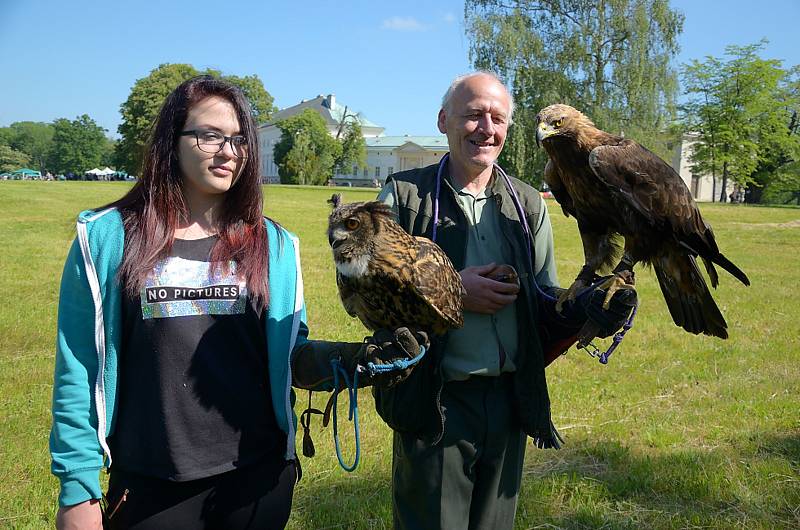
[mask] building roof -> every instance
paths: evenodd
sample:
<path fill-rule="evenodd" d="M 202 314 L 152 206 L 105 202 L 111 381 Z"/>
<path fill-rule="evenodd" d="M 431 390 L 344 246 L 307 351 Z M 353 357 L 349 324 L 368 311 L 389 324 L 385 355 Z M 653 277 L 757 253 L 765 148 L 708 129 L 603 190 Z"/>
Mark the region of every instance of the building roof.
<path fill-rule="evenodd" d="M 318 111 L 330 126 L 335 126 L 340 123 L 344 115 L 346 107 L 336 102 L 334 93 L 326 96 L 320 95 L 313 99 L 301 101 L 299 104 L 282 109 L 272 116 L 271 120 L 261 125 L 261 127 L 266 127 L 272 125 L 278 121 L 296 115 L 307 109 Z M 377 128 L 383 130 L 383 127 L 372 122 L 366 118 L 362 112 L 356 112 L 351 108 L 347 106 L 347 112 L 348 116 L 354 116 L 362 128 Z"/>
<path fill-rule="evenodd" d="M 439 149 L 448 150 L 447 138 L 445 135 L 435 136 L 418 136 L 404 135 L 402 136 L 387 136 L 371 137 L 365 138 L 366 146 L 376 148 L 397 148 L 408 143 L 412 143 L 427 149 Z"/>

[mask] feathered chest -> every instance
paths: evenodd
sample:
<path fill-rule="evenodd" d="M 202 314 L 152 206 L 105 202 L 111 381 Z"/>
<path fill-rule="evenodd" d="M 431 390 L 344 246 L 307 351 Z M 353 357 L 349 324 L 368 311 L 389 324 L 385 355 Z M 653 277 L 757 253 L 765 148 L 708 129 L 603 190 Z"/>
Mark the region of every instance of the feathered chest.
<path fill-rule="evenodd" d="M 349 314 L 358 318 L 372 331 L 382 328 L 394 329 L 405 326 L 438 334 L 462 325 L 461 280 L 448 258 L 440 248 L 429 240 L 411 236 L 391 218 L 388 206 L 374 201 L 367 203 L 353 203 L 336 207 L 329 222 L 329 236 L 337 272 L 337 283 L 343 304 Z"/>
<path fill-rule="evenodd" d="M 615 208 L 615 201 L 607 186 L 594 172 L 589 163 L 590 150 L 584 149 L 564 141 L 557 141 L 546 147 L 548 154 L 555 165 L 565 189 L 571 198 L 575 209 L 584 216 L 593 217 L 609 210 Z"/>
<path fill-rule="evenodd" d="M 407 326 L 424 329 L 435 334 L 442 334 L 453 325 L 452 319 L 448 319 L 420 294 L 419 290 L 410 281 L 404 281 L 400 276 L 379 270 L 354 278 L 337 274 L 337 282 L 342 300 L 348 313 L 359 318 L 366 327 L 374 331 L 380 328 L 395 329 L 402 326 Z"/>

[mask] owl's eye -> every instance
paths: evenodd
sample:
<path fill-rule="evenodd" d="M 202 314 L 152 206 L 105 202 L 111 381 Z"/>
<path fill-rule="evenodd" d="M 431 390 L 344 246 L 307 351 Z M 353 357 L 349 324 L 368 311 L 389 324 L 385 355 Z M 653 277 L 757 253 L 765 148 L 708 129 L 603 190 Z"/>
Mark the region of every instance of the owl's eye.
<path fill-rule="evenodd" d="M 357 219 L 353 218 L 350 218 L 345 220 L 345 227 L 349 230 L 353 230 L 357 229 L 360 225 L 360 223 Z"/>
<path fill-rule="evenodd" d="M 554 122 L 553 123 L 554 127 L 558 128 L 562 126 L 563 122 L 563 119 L 559 119 Z"/>

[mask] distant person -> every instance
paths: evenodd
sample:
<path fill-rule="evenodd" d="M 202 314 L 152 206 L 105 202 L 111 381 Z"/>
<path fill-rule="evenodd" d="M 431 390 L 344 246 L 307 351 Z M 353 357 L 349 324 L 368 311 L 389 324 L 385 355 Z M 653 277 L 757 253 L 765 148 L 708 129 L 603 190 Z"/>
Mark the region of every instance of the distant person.
<path fill-rule="evenodd" d="M 69 252 L 61 283 L 50 445 L 53 472 L 61 482 L 57 528 L 89 530 L 111 529 L 283 528 L 288 520 L 297 473 L 291 382 L 300 387 L 329 389 L 332 376 L 331 359 L 340 359 L 349 374 L 366 361 L 385 362 L 419 353 L 419 343 L 407 330 L 397 330 L 379 344 L 308 341 L 297 239 L 276 223 L 263 217 L 256 126 L 242 91 L 225 82 L 206 76 L 185 81 L 165 99 L 145 156 L 141 177 L 126 195 L 109 206 L 80 213 L 77 226 L 78 235 Z M 105 511 L 101 514 L 99 471 L 109 465 L 110 477 Z"/>

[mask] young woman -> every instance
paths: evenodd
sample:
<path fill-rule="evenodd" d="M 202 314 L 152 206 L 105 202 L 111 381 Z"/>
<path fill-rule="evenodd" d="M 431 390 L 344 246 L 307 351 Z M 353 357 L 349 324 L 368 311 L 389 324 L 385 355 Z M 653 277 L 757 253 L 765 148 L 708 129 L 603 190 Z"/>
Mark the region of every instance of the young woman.
<path fill-rule="evenodd" d="M 248 103 L 240 90 L 225 82 L 206 76 L 185 81 L 167 97 L 155 124 L 139 181 L 124 197 L 106 207 L 81 213 L 77 225 L 78 235 L 68 255 L 61 283 L 51 438 L 52 470 L 61 482 L 57 527 L 91 529 L 108 528 L 283 528 L 288 520 L 296 474 L 295 427 L 290 384 L 323 389 L 330 380 L 329 358 L 337 357 L 352 371 L 359 363 L 417 355 L 418 338 L 402 330 L 381 345 L 308 341 L 297 240 L 277 224 L 263 217 L 257 134 Z M 105 510 L 101 513 L 99 471 L 103 466 L 111 470 Z"/>

